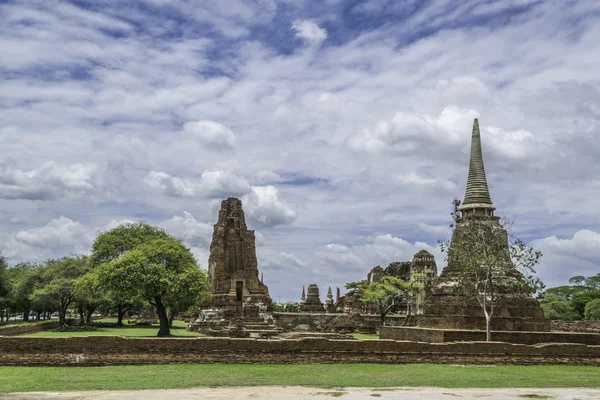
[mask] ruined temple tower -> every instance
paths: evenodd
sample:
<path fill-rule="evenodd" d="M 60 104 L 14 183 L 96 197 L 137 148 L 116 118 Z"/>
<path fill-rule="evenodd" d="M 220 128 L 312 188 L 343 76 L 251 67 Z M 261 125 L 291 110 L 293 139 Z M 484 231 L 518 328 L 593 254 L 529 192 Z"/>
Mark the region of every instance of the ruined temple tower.
<path fill-rule="evenodd" d="M 457 282 L 462 272 L 460 263 L 450 258 L 447 265 L 438 278 L 428 289 L 423 306 L 423 314 L 418 316 L 417 325 L 425 327 L 459 329 L 485 329 L 485 320 L 482 309 L 476 301 L 467 301 L 456 293 Z M 461 240 L 461 236 L 473 224 L 482 225 L 506 237 L 506 245 L 501 252 L 509 259 L 508 246 L 508 235 L 500 223 L 500 218 L 494 215 L 495 208 L 492 202 L 487 182 L 482 153 L 481 136 L 478 121 L 475 118 L 472 131 L 469 169 L 465 195 L 451 240 L 450 247 Z M 497 306 L 492 319 L 492 330 L 543 331 L 549 330 L 549 321 L 545 318 L 537 300 L 533 299 L 529 293 L 512 291 L 505 296 Z M 509 279 L 523 279 L 516 268 Z"/>
<path fill-rule="evenodd" d="M 208 275 L 212 296 L 212 307 L 223 310 L 225 317 L 238 317 L 247 316 L 246 308 L 254 317 L 260 311 L 270 311 L 272 307 L 272 302 L 266 285 L 259 279 L 255 243 L 254 231 L 247 229 L 241 200 L 231 197 L 222 201 L 217 222 L 214 226 L 213 238 L 211 243 L 208 270 Z"/>

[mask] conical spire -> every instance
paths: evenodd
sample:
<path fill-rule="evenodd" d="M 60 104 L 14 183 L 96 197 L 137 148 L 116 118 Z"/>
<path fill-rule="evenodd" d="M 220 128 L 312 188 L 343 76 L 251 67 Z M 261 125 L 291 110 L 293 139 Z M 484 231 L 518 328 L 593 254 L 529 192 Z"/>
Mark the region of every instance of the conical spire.
<path fill-rule="evenodd" d="M 469 170 L 465 196 L 464 200 L 460 208 L 463 214 L 472 213 L 486 215 L 493 215 L 494 207 L 489 193 L 482 154 L 481 141 L 478 119 L 474 119 L 471 144 L 471 148 Z M 481 213 L 476 211 L 477 209 L 485 211 Z"/>
<path fill-rule="evenodd" d="M 304 302 L 306 299 L 305 290 L 305 286 L 303 286 L 301 298 L 301 302 Z"/>

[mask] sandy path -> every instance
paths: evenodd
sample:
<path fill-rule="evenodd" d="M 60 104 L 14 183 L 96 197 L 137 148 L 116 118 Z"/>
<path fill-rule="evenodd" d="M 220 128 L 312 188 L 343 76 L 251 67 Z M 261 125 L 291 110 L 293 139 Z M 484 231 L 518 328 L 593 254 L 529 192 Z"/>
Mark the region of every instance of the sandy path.
<path fill-rule="evenodd" d="M 537 389 L 533 388 L 505 389 L 451 389 L 423 387 L 384 389 L 359 388 L 327 389 L 300 387 L 287 387 L 265 386 L 263 387 L 205 388 L 160 390 L 122 391 L 55 392 L 39 392 L 0 394 L 0 399 L 15 400 L 47 400 L 51 399 L 72 400 L 108 400 L 125 399 L 129 400 L 202 399 L 221 399 L 225 400 L 252 399 L 281 399 L 288 400 L 306 399 L 317 400 L 339 398 L 347 400 L 368 399 L 399 399 L 403 400 L 426 399 L 476 399 L 497 400 L 550 399 L 585 400 L 600 399 L 600 389 Z"/>

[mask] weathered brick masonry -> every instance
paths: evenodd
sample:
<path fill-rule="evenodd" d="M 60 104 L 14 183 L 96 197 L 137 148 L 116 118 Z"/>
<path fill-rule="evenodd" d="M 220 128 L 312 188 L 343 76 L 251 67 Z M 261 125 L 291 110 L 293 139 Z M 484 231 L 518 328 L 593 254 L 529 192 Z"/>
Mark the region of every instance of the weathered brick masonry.
<path fill-rule="evenodd" d="M 419 341 L 434 343 L 445 343 L 465 341 L 486 341 L 486 331 L 436 329 L 413 327 L 380 327 L 380 339 Z M 580 344 L 600 346 L 600 334 L 592 333 L 562 332 L 533 332 L 511 331 L 492 331 L 492 340 L 509 343 L 531 345 L 541 343 L 576 343 Z"/>
<path fill-rule="evenodd" d="M 54 321 L 47 321 L 49 322 L 29 323 L 10 325 L 0 327 L 0 336 L 13 336 L 44 331 L 58 327 L 58 322 Z"/>
<path fill-rule="evenodd" d="M 104 336 L 53 338 L 23 337 L 0 337 L 0 365 L 90 365 L 188 363 L 357 363 L 406 363 L 513 364 L 551 364 L 600 365 L 600 346 L 573 344 L 520 345 L 497 342 L 424 343 L 387 340 L 329 340 L 325 339 L 269 340 L 214 338 L 131 338 Z"/>

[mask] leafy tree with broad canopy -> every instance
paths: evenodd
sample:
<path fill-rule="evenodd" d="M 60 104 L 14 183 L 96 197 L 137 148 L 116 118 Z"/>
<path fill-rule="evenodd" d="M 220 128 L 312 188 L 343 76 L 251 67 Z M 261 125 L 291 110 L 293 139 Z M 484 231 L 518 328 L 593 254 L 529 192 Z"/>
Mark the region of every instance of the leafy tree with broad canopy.
<path fill-rule="evenodd" d="M 588 320 L 592 320 L 596 321 L 600 320 L 600 299 L 594 299 L 586 304 L 585 311 L 585 319 Z"/>
<path fill-rule="evenodd" d="M 383 276 L 380 282 L 371 282 L 365 281 L 347 283 L 346 288 L 351 289 L 356 297 L 364 304 L 376 304 L 380 315 L 381 326 L 385 325 L 387 314 L 397 306 L 405 301 L 409 306 L 409 310 L 407 317 L 410 313 L 410 307 L 415 298 L 418 290 L 424 286 L 421 281 L 414 275 L 410 280 L 406 281 L 396 276 Z"/>
<path fill-rule="evenodd" d="M 564 297 L 560 295 L 551 293 L 546 293 L 540 303 L 546 317 L 552 320 L 574 320 L 579 319 L 579 315 L 575 310 L 570 302 Z"/>
<path fill-rule="evenodd" d="M 54 260 L 48 260 L 45 265 L 40 270 L 40 279 L 37 283 L 37 287 L 31 295 L 32 301 L 36 303 L 54 304 L 54 309 L 58 308 L 59 312 L 59 325 L 66 325 L 66 314 L 69 307 L 76 299 L 76 290 L 75 285 L 76 281 L 88 272 L 89 268 L 88 257 L 79 255 L 77 256 L 69 256 Z"/>
<path fill-rule="evenodd" d="M 160 324 L 158 336 L 170 336 L 169 320 L 167 316 L 167 308 L 173 306 L 194 305 L 207 292 L 207 282 L 205 273 L 198 266 L 190 250 L 179 240 L 172 237 L 162 230 L 143 223 L 128 223 L 99 235 L 93 246 L 92 258 L 97 266 L 95 272 L 102 287 L 129 296 L 140 296 L 150 303 L 157 311 Z"/>

